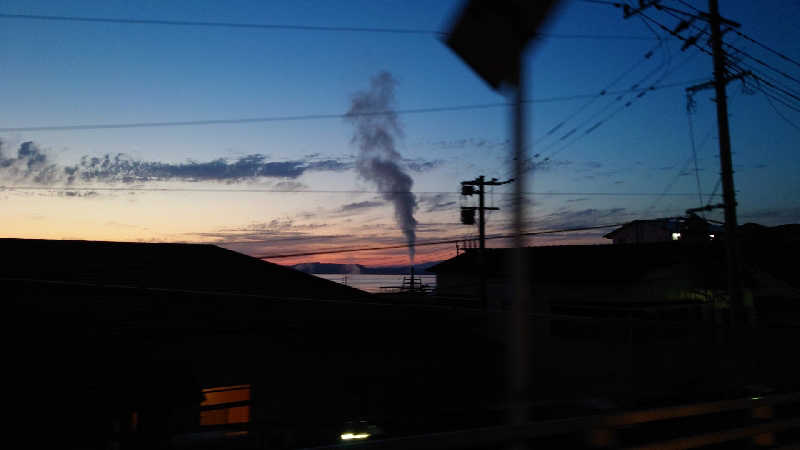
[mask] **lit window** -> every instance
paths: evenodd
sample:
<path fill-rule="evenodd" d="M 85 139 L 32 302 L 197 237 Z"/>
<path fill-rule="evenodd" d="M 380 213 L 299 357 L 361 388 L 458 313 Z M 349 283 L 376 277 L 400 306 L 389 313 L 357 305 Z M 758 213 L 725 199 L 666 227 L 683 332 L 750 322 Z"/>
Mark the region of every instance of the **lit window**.
<path fill-rule="evenodd" d="M 370 437 L 370 433 L 353 433 L 347 432 L 349 433 L 345 433 L 341 434 L 340 438 L 343 440 L 352 440 L 365 439 Z"/>
<path fill-rule="evenodd" d="M 681 233 L 677 232 L 673 232 L 675 233 L 672 233 L 672 240 L 676 241 L 680 239 L 681 237 Z"/>
<path fill-rule="evenodd" d="M 200 423 L 202 426 L 246 423 L 250 421 L 251 385 L 236 385 L 232 386 L 219 387 L 203 389 L 204 400 L 201 404 L 200 419 Z"/>

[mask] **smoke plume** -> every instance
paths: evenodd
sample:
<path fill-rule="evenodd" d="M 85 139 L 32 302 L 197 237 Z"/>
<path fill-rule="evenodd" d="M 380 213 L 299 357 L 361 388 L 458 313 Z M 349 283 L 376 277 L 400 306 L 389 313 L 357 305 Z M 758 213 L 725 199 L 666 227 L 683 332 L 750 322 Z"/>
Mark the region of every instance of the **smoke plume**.
<path fill-rule="evenodd" d="M 417 222 L 412 215 L 417 207 L 417 200 L 411 191 L 413 180 L 401 167 L 402 157 L 395 148 L 395 139 L 402 136 L 402 130 L 392 109 L 395 98 L 394 92 L 396 82 L 389 72 L 382 72 L 372 78 L 369 90 L 356 93 L 352 98 L 351 106 L 345 117 L 356 127 L 352 142 L 359 147 L 356 169 L 360 177 L 367 181 L 375 184 L 385 200 L 389 201 L 394 205 L 395 217 L 409 244 L 409 256 L 413 265 Z"/>

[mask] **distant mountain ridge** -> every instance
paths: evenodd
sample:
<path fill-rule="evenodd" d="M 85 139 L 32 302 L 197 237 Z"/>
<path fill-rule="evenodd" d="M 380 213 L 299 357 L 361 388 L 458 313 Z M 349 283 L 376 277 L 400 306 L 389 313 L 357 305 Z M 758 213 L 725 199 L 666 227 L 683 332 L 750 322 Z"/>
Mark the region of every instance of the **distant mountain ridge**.
<path fill-rule="evenodd" d="M 409 266 L 397 266 L 369 267 L 358 264 L 344 264 L 313 262 L 292 265 L 291 267 L 300 271 L 311 274 L 361 274 L 390 275 L 409 274 Z M 426 269 L 442 261 L 435 261 L 414 265 L 415 273 L 419 275 L 433 275 Z"/>

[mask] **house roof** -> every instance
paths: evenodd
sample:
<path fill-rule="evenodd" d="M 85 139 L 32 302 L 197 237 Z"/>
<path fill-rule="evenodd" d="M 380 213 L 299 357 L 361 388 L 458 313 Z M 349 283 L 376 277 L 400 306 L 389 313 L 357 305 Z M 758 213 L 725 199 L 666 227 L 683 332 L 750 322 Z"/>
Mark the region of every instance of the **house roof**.
<path fill-rule="evenodd" d="M 678 232 L 680 229 L 680 222 L 676 219 L 657 219 L 655 220 L 635 220 L 625 224 L 615 229 L 603 236 L 604 238 L 613 239 L 616 235 L 629 228 L 641 225 L 654 225 L 662 228 L 670 232 Z"/>
<path fill-rule="evenodd" d="M 524 248 L 532 279 L 562 282 L 619 282 L 639 280 L 651 275 L 657 269 L 684 266 L 687 276 L 715 285 L 724 282 L 725 256 L 723 245 L 718 244 L 694 245 L 677 242 L 665 242 L 645 244 L 545 246 Z M 477 251 L 470 251 L 427 269 L 438 274 L 453 273 L 478 274 L 480 256 Z M 503 248 L 499 249 L 487 249 L 485 264 L 492 276 L 508 274 L 512 249 Z"/>
<path fill-rule="evenodd" d="M 143 243 L 59 240 L 0 239 L 0 278 L 96 284 L 108 286 L 124 286 L 265 295 L 270 296 L 309 297 L 320 299 L 350 298 L 367 295 L 362 291 L 292 269 L 212 245 L 199 244 Z"/>

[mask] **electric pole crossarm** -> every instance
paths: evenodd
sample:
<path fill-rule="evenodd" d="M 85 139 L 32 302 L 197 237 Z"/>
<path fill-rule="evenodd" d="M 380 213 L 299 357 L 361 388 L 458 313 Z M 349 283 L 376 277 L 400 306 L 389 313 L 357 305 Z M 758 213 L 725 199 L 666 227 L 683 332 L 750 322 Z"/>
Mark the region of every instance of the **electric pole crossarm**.
<path fill-rule="evenodd" d="M 685 89 L 687 93 L 692 94 L 703 90 L 715 88 L 717 82 L 714 80 L 691 86 Z M 745 71 L 733 75 L 725 76 L 724 81 L 727 84 L 733 81 L 737 80 L 741 80 L 748 76 L 752 76 L 753 75 L 751 71 Z"/>

